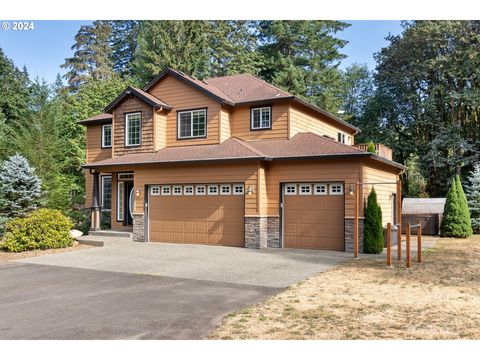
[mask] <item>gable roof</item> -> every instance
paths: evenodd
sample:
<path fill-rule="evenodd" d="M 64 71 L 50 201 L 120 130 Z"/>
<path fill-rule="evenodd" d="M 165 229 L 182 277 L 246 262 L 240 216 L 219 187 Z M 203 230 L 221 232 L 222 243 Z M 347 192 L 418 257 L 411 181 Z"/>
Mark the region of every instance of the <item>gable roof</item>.
<path fill-rule="evenodd" d="M 107 123 L 112 121 L 113 115 L 111 114 L 106 113 L 102 113 L 89 118 L 78 121 L 77 123 L 82 124 L 86 124 L 103 123 Z"/>
<path fill-rule="evenodd" d="M 135 96 L 145 102 L 154 107 L 169 109 L 173 108 L 163 101 L 157 98 L 151 94 L 136 87 L 129 86 L 103 110 L 107 113 L 109 113 L 128 96 L 131 95 Z"/>
<path fill-rule="evenodd" d="M 371 158 L 386 163 L 395 168 L 404 170 L 404 166 L 371 153 L 362 151 L 352 146 L 342 144 L 322 136 L 310 133 L 299 133 L 289 140 L 269 140 L 245 141 L 235 138 L 231 138 L 220 144 L 189 146 L 183 146 L 164 148 L 152 153 L 131 154 L 123 155 L 92 163 L 86 164 L 84 168 L 124 165 L 136 165 L 218 161 L 251 160 L 262 160 L 269 161 L 291 159 L 353 158 Z"/>

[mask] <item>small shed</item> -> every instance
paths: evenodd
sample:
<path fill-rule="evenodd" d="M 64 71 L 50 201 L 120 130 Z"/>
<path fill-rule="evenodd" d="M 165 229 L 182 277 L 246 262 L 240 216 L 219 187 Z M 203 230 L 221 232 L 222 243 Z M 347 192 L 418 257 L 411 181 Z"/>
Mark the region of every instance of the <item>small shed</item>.
<path fill-rule="evenodd" d="M 404 198 L 402 204 L 402 232 L 405 233 L 407 223 L 413 225 L 418 224 L 421 220 L 422 224 L 422 233 L 428 235 L 435 235 L 439 234 L 440 227 L 446 198 Z M 412 234 L 416 234 L 416 228 L 412 229 Z"/>

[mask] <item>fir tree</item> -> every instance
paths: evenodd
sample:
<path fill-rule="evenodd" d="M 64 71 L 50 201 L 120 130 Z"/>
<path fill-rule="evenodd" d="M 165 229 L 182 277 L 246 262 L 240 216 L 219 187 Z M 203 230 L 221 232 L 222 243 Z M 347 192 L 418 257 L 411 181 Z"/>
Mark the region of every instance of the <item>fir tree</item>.
<path fill-rule="evenodd" d="M 471 235 L 471 227 L 469 219 L 468 209 L 465 215 L 464 205 L 462 205 L 463 201 L 461 198 L 463 191 L 459 192 L 460 187 L 456 183 L 460 181 L 458 175 L 457 178 L 453 178 L 446 197 L 446 202 L 444 208 L 443 216 L 440 229 L 442 237 L 455 237 L 464 238 Z M 466 217 L 466 216 L 468 216 L 468 221 Z"/>
<path fill-rule="evenodd" d="M 134 56 L 137 48 L 139 28 L 140 22 L 133 20 L 119 20 L 117 21 L 110 21 L 111 29 L 111 34 L 110 41 L 112 52 L 113 69 L 117 73 L 123 76 L 132 76 L 133 72 L 133 66 Z"/>
<path fill-rule="evenodd" d="M 473 231 L 476 233 L 480 233 L 480 164 L 476 164 L 469 177 L 469 183 L 471 184 L 466 186 L 467 190 L 467 195 L 472 225 Z"/>
<path fill-rule="evenodd" d="M 457 194 L 459 200 L 460 206 L 460 223 L 463 230 L 467 237 L 472 235 L 472 228 L 469 209 L 468 204 L 459 175 L 456 175 L 456 180 L 455 182 Z"/>
<path fill-rule="evenodd" d="M 367 202 L 367 207 L 365 211 L 364 236 L 364 246 L 363 244 L 364 253 L 375 254 L 381 253 L 383 251 L 384 243 L 383 233 L 382 218 L 382 212 L 380 207 L 377 201 L 377 196 L 374 188 L 373 187 L 368 197 Z"/>

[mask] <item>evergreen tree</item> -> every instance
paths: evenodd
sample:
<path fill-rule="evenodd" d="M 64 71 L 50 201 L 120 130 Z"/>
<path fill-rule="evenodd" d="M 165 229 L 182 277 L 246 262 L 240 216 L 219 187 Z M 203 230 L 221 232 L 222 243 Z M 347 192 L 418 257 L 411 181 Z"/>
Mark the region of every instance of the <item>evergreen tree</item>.
<path fill-rule="evenodd" d="M 465 214 L 462 208 L 462 200 L 460 199 L 461 193 L 460 193 L 456 183 L 460 179 L 452 178 L 451 184 L 448 192 L 446 198 L 440 231 L 441 231 L 440 235 L 443 237 L 458 237 L 463 238 L 468 237 L 471 233 L 471 225 L 468 229 L 467 224 L 468 220 L 465 219 Z"/>
<path fill-rule="evenodd" d="M 371 141 L 369 141 L 367 148 L 367 152 L 374 153 L 372 154 L 377 154 L 376 147 L 375 149 L 375 144 Z"/>
<path fill-rule="evenodd" d="M 459 175 L 456 175 L 456 179 L 455 183 L 456 187 L 457 195 L 460 205 L 460 223 L 467 237 L 472 235 L 472 228 L 470 214 L 467 201 Z"/>
<path fill-rule="evenodd" d="M 113 67 L 114 71 L 123 76 L 133 76 L 133 68 L 134 56 L 137 48 L 137 44 L 140 22 L 133 20 L 119 20 L 117 21 L 110 21 L 111 30 L 110 45 L 111 43 Z"/>
<path fill-rule="evenodd" d="M 377 201 L 377 196 L 374 188 L 373 187 L 368 197 L 367 202 L 367 206 L 365 212 L 364 235 L 364 243 L 363 247 L 365 253 L 372 254 L 377 254 L 383 252 L 384 242 L 383 234 L 382 217 L 382 212 L 380 207 Z"/>
<path fill-rule="evenodd" d="M 480 164 L 476 164 L 469 177 L 469 185 L 467 185 L 467 195 L 472 225 L 473 231 L 476 233 L 480 233 Z"/>
<path fill-rule="evenodd" d="M 0 225 L 3 225 L 9 219 L 16 217 L 23 217 L 29 212 L 35 209 L 42 194 L 41 187 L 41 180 L 35 174 L 35 169 L 30 166 L 28 162 L 23 156 L 16 154 L 4 161 L 0 168 Z"/>

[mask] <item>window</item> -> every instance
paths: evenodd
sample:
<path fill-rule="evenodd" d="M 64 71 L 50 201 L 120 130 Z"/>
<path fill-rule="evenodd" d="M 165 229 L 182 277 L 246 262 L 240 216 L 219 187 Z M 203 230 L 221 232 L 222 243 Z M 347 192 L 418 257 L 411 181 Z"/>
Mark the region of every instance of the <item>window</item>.
<path fill-rule="evenodd" d="M 112 177 L 110 176 L 102 176 L 101 179 L 101 202 L 102 210 L 111 210 L 112 190 Z"/>
<path fill-rule="evenodd" d="M 243 195 L 244 193 L 244 188 L 243 184 L 235 184 L 233 187 L 233 191 L 234 195 Z"/>
<path fill-rule="evenodd" d="M 312 189 L 310 184 L 301 184 L 299 187 L 299 194 L 302 195 L 311 195 L 312 193 Z"/>
<path fill-rule="evenodd" d="M 296 193 L 296 184 L 287 184 L 285 187 L 285 194 L 288 195 L 295 195 Z"/>
<path fill-rule="evenodd" d="M 110 148 L 112 145 L 112 125 L 110 124 L 106 124 L 102 126 L 102 148 Z"/>
<path fill-rule="evenodd" d="M 340 132 L 338 132 L 337 138 L 338 142 L 343 143 L 345 143 L 345 134 Z"/>
<path fill-rule="evenodd" d="M 182 195 L 183 191 L 182 190 L 182 186 L 180 185 L 177 185 L 173 186 L 173 195 Z"/>
<path fill-rule="evenodd" d="M 122 181 L 129 181 L 129 180 L 133 181 L 134 179 L 134 174 L 132 173 L 118 173 L 117 176 L 117 180 Z"/>
<path fill-rule="evenodd" d="M 124 183 L 122 182 L 118 182 L 117 191 L 117 221 L 122 221 L 124 216 L 123 212 L 124 192 Z"/>
<path fill-rule="evenodd" d="M 178 139 L 190 138 L 197 138 L 206 136 L 206 109 L 201 109 L 197 110 L 185 111 L 178 112 L 177 117 Z"/>
<path fill-rule="evenodd" d="M 342 195 L 343 193 L 343 184 L 338 184 L 338 183 L 336 184 L 330 184 L 330 195 Z"/>
<path fill-rule="evenodd" d="M 270 129 L 271 127 L 271 107 L 263 107 L 261 108 L 252 108 L 251 111 L 251 129 L 253 130 L 264 129 Z"/>
<path fill-rule="evenodd" d="M 220 193 L 223 195 L 230 195 L 231 193 L 231 185 L 227 185 L 223 184 L 225 185 L 221 185 L 220 189 Z"/>
<path fill-rule="evenodd" d="M 218 195 L 218 186 L 216 185 L 208 185 L 208 195 Z"/>
<path fill-rule="evenodd" d="M 206 189 L 205 185 L 197 185 L 196 188 L 196 195 L 205 195 L 206 191 Z"/>
<path fill-rule="evenodd" d="M 164 185 L 163 187 L 162 185 L 162 195 L 169 195 L 171 194 L 170 190 L 170 186 L 168 186 Z"/>
<path fill-rule="evenodd" d="M 314 187 L 314 194 L 317 195 L 326 195 L 327 193 L 327 185 L 325 184 L 315 184 Z"/>
<path fill-rule="evenodd" d="M 151 189 L 151 195 L 156 196 L 160 195 L 160 186 L 152 186 Z"/>
<path fill-rule="evenodd" d="M 141 113 L 137 112 L 137 113 L 126 114 L 125 135 L 125 146 L 137 146 L 141 145 Z"/>
<path fill-rule="evenodd" d="M 194 191 L 194 187 L 191 185 L 185 185 L 184 188 L 184 195 L 193 195 Z"/>

